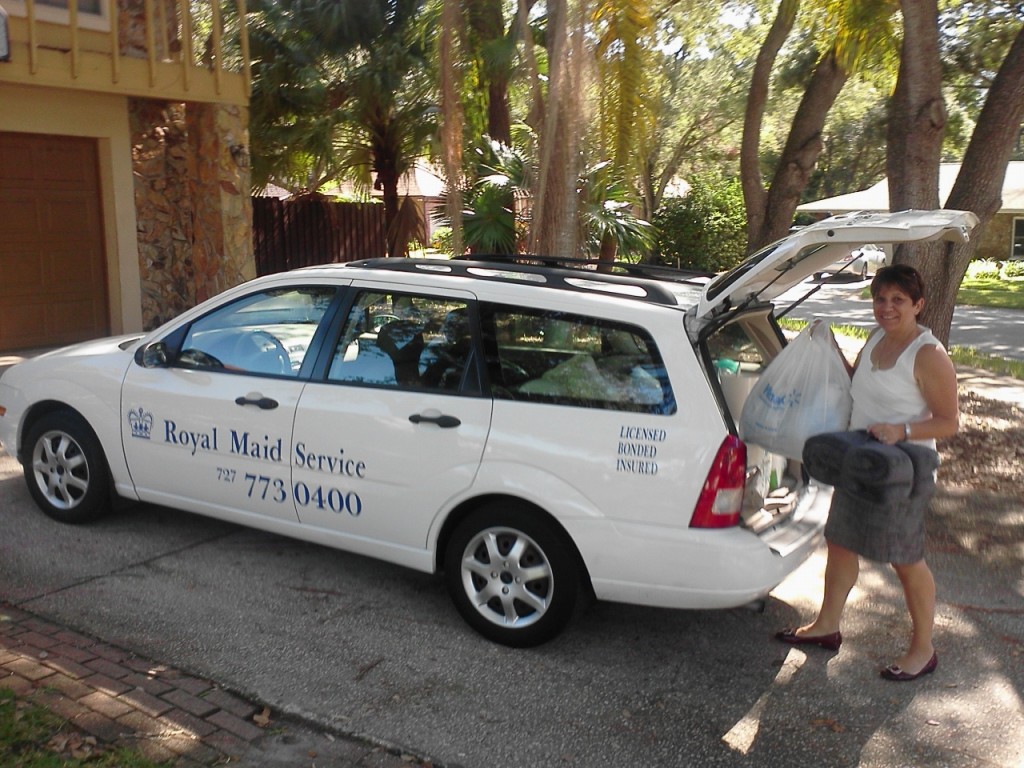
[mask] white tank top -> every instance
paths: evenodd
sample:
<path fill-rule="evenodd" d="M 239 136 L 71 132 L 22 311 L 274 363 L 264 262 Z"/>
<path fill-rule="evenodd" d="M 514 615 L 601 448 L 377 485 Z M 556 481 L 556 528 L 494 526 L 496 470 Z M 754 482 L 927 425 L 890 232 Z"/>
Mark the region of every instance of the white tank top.
<path fill-rule="evenodd" d="M 853 376 L 851 391 L 853 406 L 850 425 L 851 429 L 864 429 L 874 423 L 886 423 L 899 424 L 927 419 L 932 415 L 914 377 L 914 367 L 917 353 L 923 345 L 943 346 L 926 327 L 918 326 L 920 333 L 903 351 L 891 369 L 874 369 L 871 360 L 872 350 L 884 336 L 884 332 L 875 333 L 864 346 L 858 366 Z M 913 440 L 913 442 L 935 448 L 935 440 Z"/>

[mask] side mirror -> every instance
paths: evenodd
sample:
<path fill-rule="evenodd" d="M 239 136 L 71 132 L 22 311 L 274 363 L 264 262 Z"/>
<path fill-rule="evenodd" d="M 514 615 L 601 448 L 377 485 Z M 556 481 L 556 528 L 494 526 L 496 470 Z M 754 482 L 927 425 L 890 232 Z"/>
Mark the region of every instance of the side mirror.
<path fill-rule="evenodd" d="M 157 368 L 167 366 L 169 358 L 167 344 L 162 341 L 156 341 L 140 349 L 136 352 L 135 359 L 136 363 L 146 368 Z"/>

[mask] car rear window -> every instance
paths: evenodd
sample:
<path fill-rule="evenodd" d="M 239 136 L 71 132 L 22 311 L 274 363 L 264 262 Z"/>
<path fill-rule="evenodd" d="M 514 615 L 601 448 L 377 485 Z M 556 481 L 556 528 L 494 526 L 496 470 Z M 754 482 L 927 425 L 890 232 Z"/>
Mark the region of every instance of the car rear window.
<path fill-rule="evenodd" d="M 591 317 L 550 310 L 524 309 L 498 305 L 485 305 L 482 309 L 482 324 L 486 359 L 494 397 L 499 399 L 659 414 L 674 413 L 676 406 L 671 385 L 658 348 L 650 334 L 642 328 Z"/>

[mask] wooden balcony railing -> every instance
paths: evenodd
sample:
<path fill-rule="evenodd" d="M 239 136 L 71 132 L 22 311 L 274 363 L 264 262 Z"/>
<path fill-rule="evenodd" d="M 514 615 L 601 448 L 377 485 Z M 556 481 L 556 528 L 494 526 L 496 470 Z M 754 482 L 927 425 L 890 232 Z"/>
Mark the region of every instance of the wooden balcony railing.
<path fill-rule="evenodd" d="M 0 82 L 80 89 L 180 101 L 196 101 L 247 104 L 251 81 L 244 0 L 229 0 L 224 5 L 218 0 L 0 0 L 7 13 L 10 30 L 10 60 L 0 64 Z"/>

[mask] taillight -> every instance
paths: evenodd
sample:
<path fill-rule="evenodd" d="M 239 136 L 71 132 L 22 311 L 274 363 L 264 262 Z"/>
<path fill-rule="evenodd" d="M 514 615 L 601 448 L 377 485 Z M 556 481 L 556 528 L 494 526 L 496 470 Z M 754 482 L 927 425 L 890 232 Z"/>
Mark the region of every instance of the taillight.
<path fill-rule="evenodd" d="M 746 470 L 746 446 L 737 436 L 729 435 L 722 442 L 706 479 L 689 526 L 695 528 L 722 528 L 736 525 L 739 521 L 744 493 Z"/>

